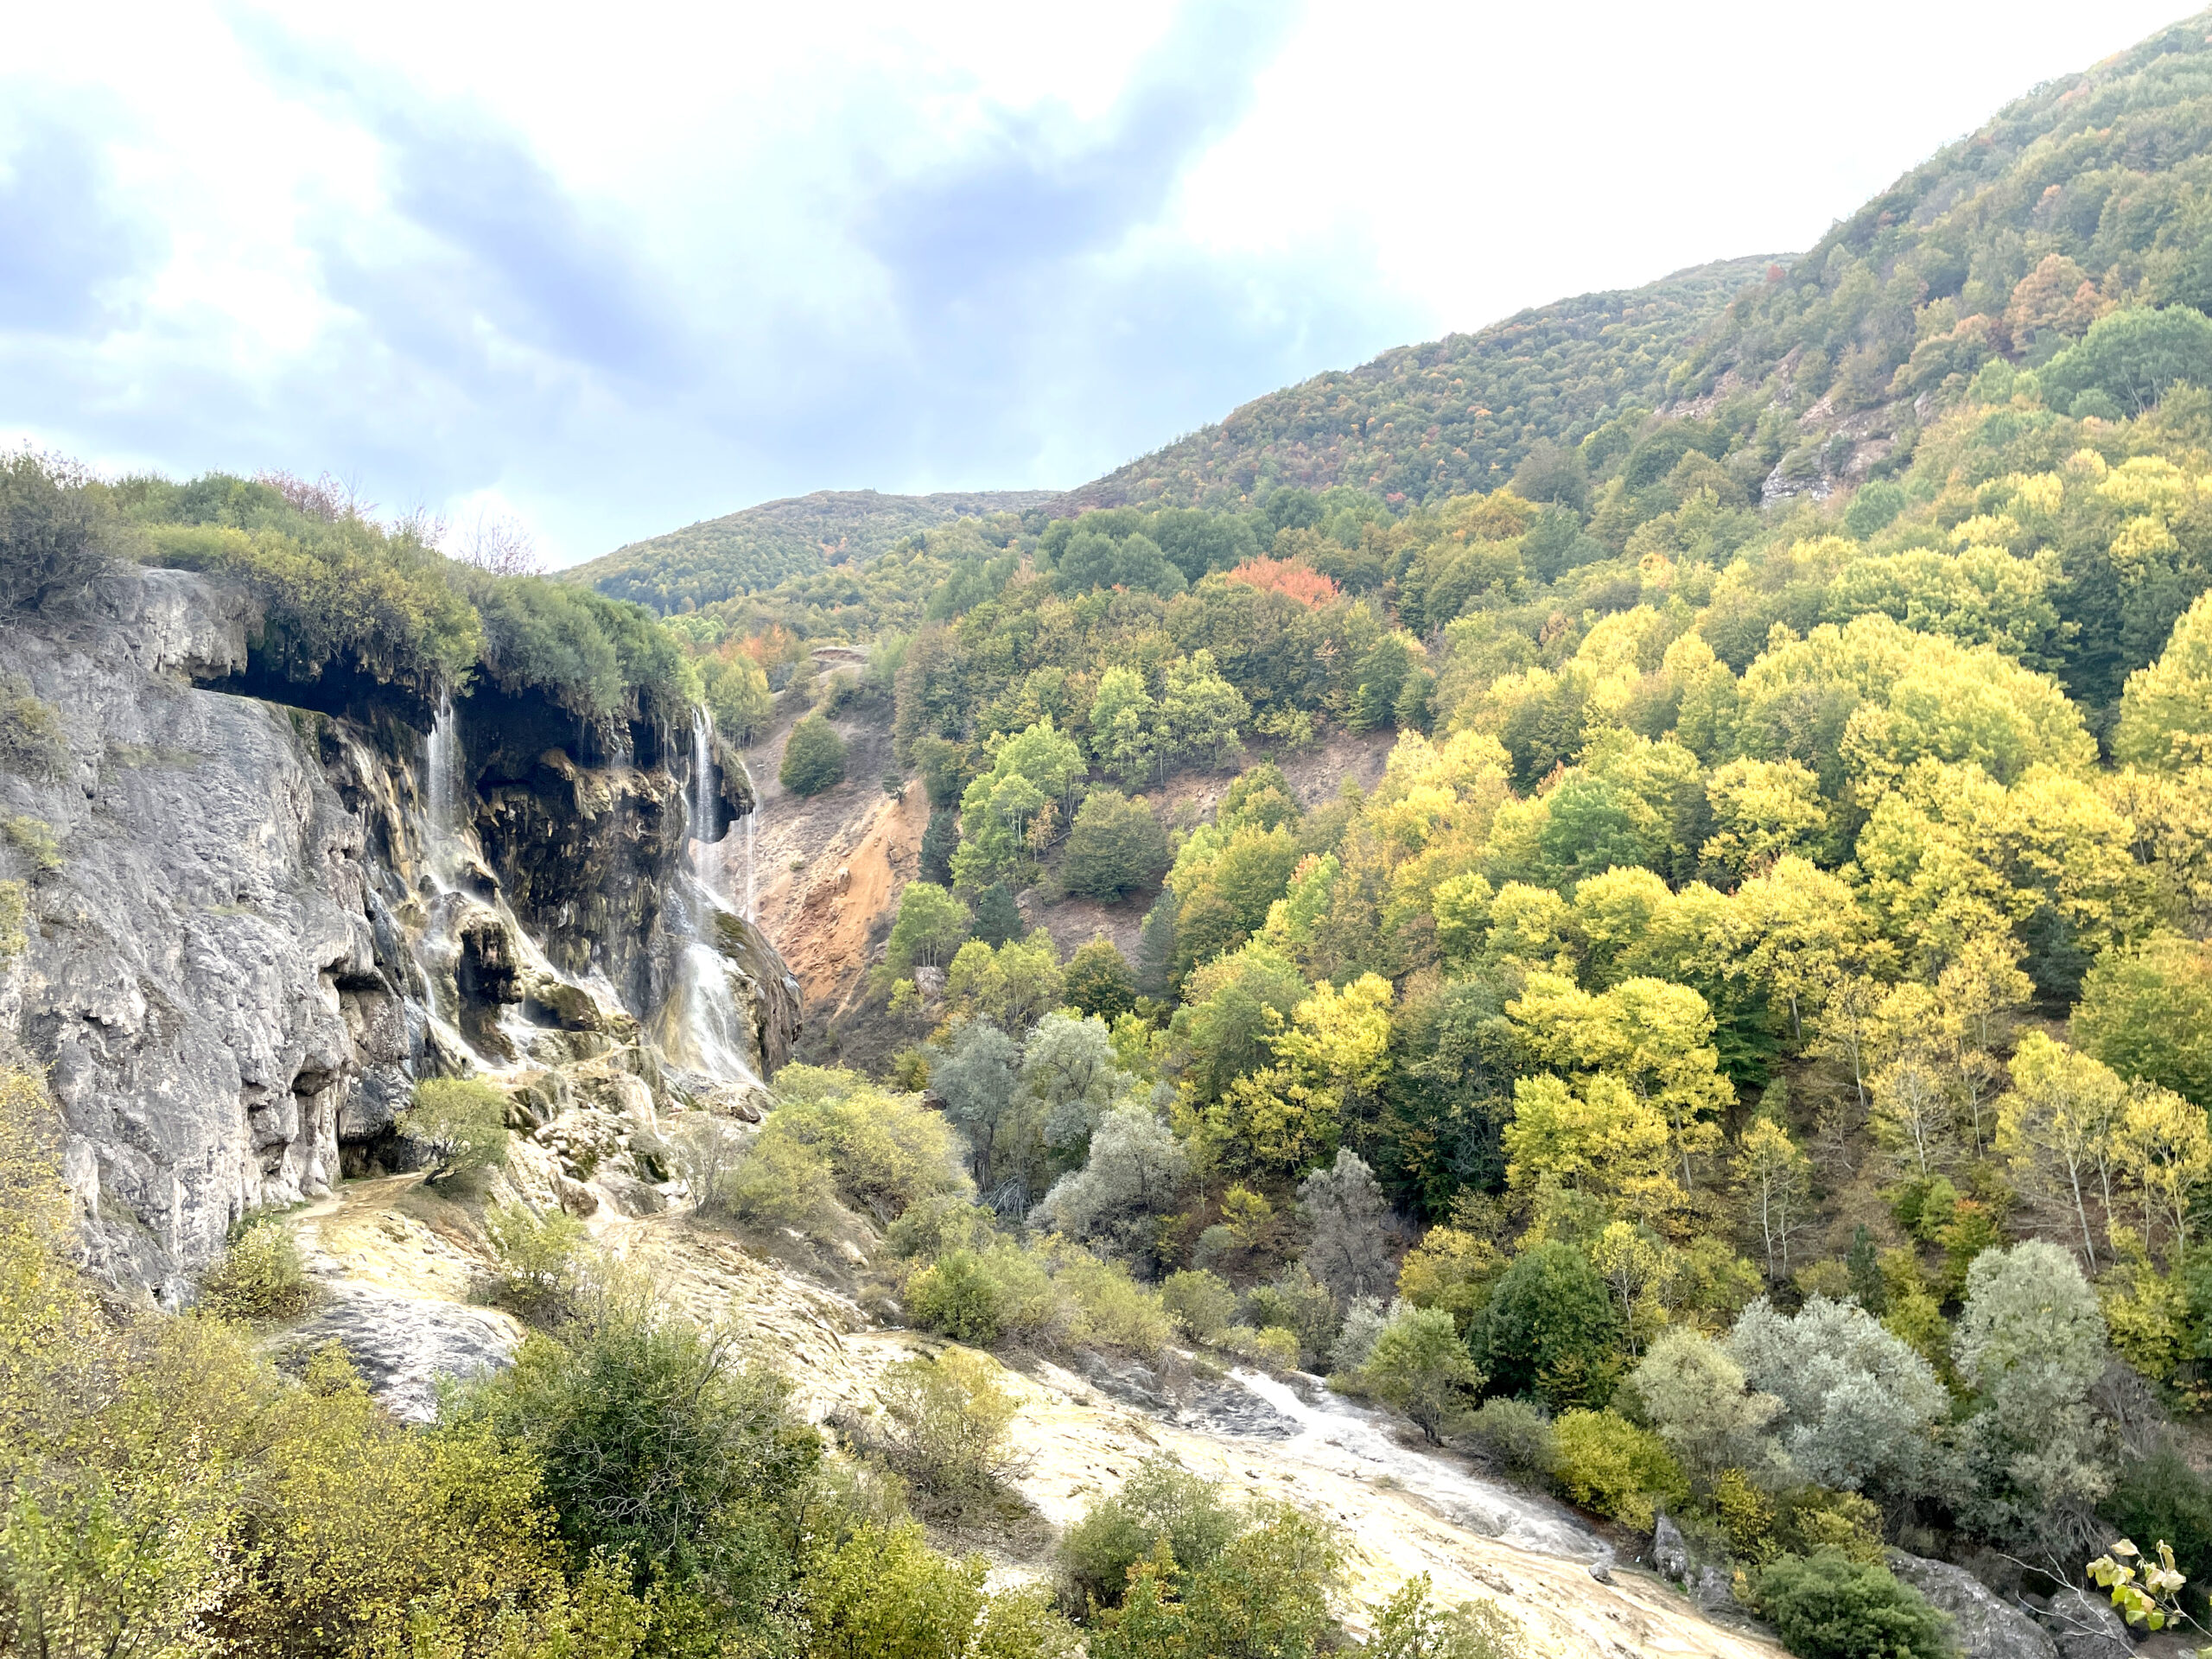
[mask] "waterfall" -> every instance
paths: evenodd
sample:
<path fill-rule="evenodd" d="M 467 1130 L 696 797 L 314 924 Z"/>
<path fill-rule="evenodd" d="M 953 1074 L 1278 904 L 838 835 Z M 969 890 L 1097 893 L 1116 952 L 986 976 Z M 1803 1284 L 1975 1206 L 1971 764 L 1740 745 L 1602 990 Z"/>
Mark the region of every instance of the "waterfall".
<path fill-rule="evenodd" d="M 455 738 L 454 713 L 449 692 L 442 692 L 431 731 L 425 741 L 423 764 L 427 855 L 434 877 L 442 880 L 454 868 L 458 838 L 457 789 L 460 759 Z"/>
<path fill-rule="evenodd" d="M 722 919 L 734 914 L 717 885 L 724 858 L 720 842 L 713 838 L 717 817 L 712 715 L 702 707 L 694 709 L 693 761 L 689 807 L 689 868 L 677 878 L 673 913 L 684 936 L 676 1001 L 680 1019 L 669 1034 L 671 1052 L 683 1064 L 715 1083 L 760 1082 L 749 1059 L 758 1042 L 750 1020 L 730 988 L 730 967 L 718 944 Z"/>

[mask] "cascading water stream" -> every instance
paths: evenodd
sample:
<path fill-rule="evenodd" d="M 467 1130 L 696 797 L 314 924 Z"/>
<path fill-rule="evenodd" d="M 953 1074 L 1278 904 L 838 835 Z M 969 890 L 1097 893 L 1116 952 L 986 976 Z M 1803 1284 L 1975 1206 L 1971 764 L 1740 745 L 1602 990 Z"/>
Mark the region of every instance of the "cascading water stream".
<path fill-rule="evenodd" d="M 1609 1558 L 1612 1550 L 1561 1505 L 1482 1478 L 1446 1459 L 1401 1446 L 1381 1417 L 1324 1389 L 1309 1399 L 1278 1378 L 1239 1368 L 1227 1374 L 1230 1383 L 1258 1399 L 1295 1427 L 1281 1443 L 1287 1452 L 1321 1467 L 1366 1480 L 1385 1480 L 1419 1499 L 1453 1523 L 1530 1551 L 1588 1560 Z"/>
<path fill-rule="evenodd" d="M 750 1059 L 756 1041 L 750 1020 L 731 989 L 729 965 L 716 944 L 722 918 L 734 915 L 718 887 L 724 855 L 720 841 L 714 839 L 718 798 L 714 759 L 714 730 L 710 714 L 702 706 L 694 712 L 692 775 L 689 794 L 689 869 L 677 880 L 674 913 L 685 935 L 678 989 L 680 1020 L 667 1033 L 671 1052 L 679 1060 L 717 1084 L 760 1082 Z"/>

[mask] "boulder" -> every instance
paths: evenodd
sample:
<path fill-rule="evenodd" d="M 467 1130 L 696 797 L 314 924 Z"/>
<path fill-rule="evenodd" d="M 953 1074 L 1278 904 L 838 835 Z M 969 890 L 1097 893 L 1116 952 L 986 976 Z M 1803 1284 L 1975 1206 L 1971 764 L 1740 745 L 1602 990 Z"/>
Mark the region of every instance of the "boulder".
<path fill-rule="evenodd" d="M 2054 1596 L 2040 1620 L 2055 1643 L 2059 1659 L 2129 1659 L 2135 1650 L 2124 1621 L 2104 1594 L 2070 1586 Z"/>
<path fill-rule="evenodd" d="M 402 1295 L 360 1284 L 341 1283 L 329 1287 L 324 1305 L 283 1339 L 283 1346 L 291 1363 L 299 1363 L 327 1342 L 338 1341 L 376 1399 L 403 1420 L 426 1423 L 435 1417 L 440 1383 L 448 1380 L 468 1380 L 511 1365 L 524 1332 L 514 1318 L 499 1311 Z"/>
<path fill-rule="evenodd" d="M 2060 1650 L 2036 1623 L 1961 1567 L 1892 1549 L 1885 1556 L 1891 1571 L 1900 1580 L 1918 1590 L 1931 1605 L 1951 1618 L 1954 1638 L 1965 1659 L 2059 1659 Z"/>

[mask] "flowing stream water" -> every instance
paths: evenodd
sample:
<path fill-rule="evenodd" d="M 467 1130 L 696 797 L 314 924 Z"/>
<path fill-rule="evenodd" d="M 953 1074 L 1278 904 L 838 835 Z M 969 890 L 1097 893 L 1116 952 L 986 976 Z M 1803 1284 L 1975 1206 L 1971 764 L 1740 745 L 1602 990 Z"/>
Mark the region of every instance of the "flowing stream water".
<path fill-rule="evenodd" d="M 721 916 L 737 916 L 720 889 L 726 855 L 721 841 L 714 839 L 717 800 L 712 717 L 703 707 L 695 709 L 687 868 L 676 878 L 672 912 L 685 937 L 677 991 L 682 1017 L 668 1033 L 671 1058 L 715 1084 L 760 1084 L 751 1060 L 756 1040 L 749 1018 L 731 989 L 728 964 L 715 942 Z"/>
<path fill-rule="evenodd" d="M 1323 1389 L 1309 1399 L 1281 1379 L 1239 1368 L 1228 1373 L 1228 1382 L 1261 1402 L 1290 1426 L 1287 1436 L 1279 1428 L 1267 1436 L 1288 1454 L 1338 1474 L 1391 1485 L 1419 1499 L 1444 1518 L 1473 1531 L 1531 1551 L 1592 1561 L 1611 1557 L 1612 1549 L 1561 1505 L 1481 1478 L 1446 1458 L 1402 1445 L 1385 1419 Z"/>

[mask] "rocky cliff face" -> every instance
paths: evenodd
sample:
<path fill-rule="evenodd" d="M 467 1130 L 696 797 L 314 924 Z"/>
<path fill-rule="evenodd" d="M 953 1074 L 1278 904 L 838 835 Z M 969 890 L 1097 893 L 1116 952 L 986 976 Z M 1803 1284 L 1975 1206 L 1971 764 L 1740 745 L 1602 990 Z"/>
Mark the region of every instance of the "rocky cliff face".
<path fill-rule="evenodd" d="M 581 1099 L 571 1070 L 631 1078 L 607 1098 L 674 1105 L 763 1077 L 788 1055 L 798 1026 L 798 992 L 772 950 L 687 868 L 695 836 L 716 842 L 752 800 L 711 742 L 671 741 L 586 762 L 544 713 L 494 696 L 461 700 L 436 741 L 384 714 L 357 720 L 206 688 L 238 682 L 248 665 L 249 606 L 242 595 L 184 573 L 130 569 L 113 576 L 85 615 L 0 618 L 0 671 L 59 717 L 49 759 L 0 774 L 0 875 L 28 883 L 27 948 L 0 978 L 0 1022 L 48 1072 L 67 1126 L 66 1170 L 99 1273 L 176 1299 L 245 1211 L 321 1196 L 341 1175 L 404 1158 L 391 1128 L 417 1077 L 481 1070 L 508 1086 L 524 1128 L 543 1132 Z"/>

